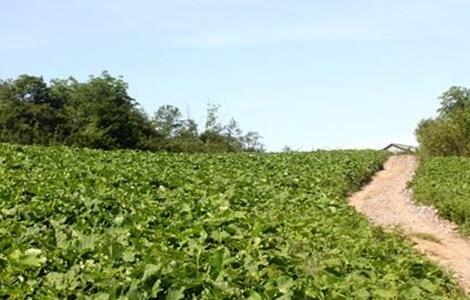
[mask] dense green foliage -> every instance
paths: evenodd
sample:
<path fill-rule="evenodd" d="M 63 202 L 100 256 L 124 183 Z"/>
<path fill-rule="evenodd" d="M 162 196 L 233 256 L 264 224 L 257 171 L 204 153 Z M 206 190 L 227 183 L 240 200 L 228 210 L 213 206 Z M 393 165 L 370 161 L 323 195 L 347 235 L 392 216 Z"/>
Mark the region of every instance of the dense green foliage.
<path fill-rule="evenodd" d="M 153 297 L 157 299 L 241 299 L 457 299 L 462 297 L 455 285 L 442 270 L 415 253 L 405 239 L 372 227 L 346 203 L 345 197 L 379 169 L 386 157 L 386 153 L 369 151 L 342 151 L 278 154 L 173 154 L 125 151 L 100 151 L 0 145 L 0 297 L 8 295 L 12 299 L 54 297 L 62 299 L 86 299 L 92 295 L 98 299 L 143 299 Z"/>
<path fill-rule="evenodd" d="M 100 76 L 91 78 L 86 82 L 80 82 L 72 78 L 64 80 L 54 79 L 48 84 L 40 77 L 21 75 L 17 79 L 0 81 L 0 141 L 19 144 L 64 145 L 103 149 L 121 149 L 164 150 L 174 152 L 225 152 L 258 151 L 264 150 L 259 135 L 253 131 L 243 134 L 236 121 L 232 120 L 225 126 L 218 121 L 218 106 L 209 106 L 206 126 L 203 132 L 199 133 L 197 124 L 189 117 L 184 120 L 179 108 L 167 105 L 161 106 L 153 118 L 149 118 L 142 110 L 135 99 L 129 96 L 127 84 L 120 78 L 114 78 L 105 72 Z"/>
<path fill-rule="evenodd" d="M 470 156 L 470 90 L 460 87 L 452 87 L 441 96 L 441 106 L 438 111 L 438 117 L 421 121 L 416 131 L 417 138 L 420 144 L 421 151 L 424 156 Z"/>
<path fill-rule="evenodd" d="M 435 206 L 438 210 L 441 216 L 458 224 L 461 231 L 466 234 L 470 233 L 470 158 L 460 157 L 437 157 L 426 159 L 421 165 L 413 181 L 415 199 L 423 203 Z"/>
<path fill-rule="evenodd" d="M 417 201 L 435 206 L 441 216 L 458 224 L 461 232 L 468 234 L 470 230 L 470 158 L 470 102 L 470 90 L 462 87 L 452 87 L 441 96 L 441 103 L 437 117 L 425 120 L 420 123 L 416 131 L 417 138 L 420 144 L 420 152 L 422 160 L 421 165 L 413 182 L 414 195 Z"/>

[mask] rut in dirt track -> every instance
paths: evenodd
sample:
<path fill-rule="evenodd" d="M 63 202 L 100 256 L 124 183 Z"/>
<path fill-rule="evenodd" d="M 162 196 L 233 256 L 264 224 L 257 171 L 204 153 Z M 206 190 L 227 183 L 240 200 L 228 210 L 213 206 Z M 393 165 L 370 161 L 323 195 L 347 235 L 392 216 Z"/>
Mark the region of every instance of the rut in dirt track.
<path fill-rule="evenodd" d="M 386 163 L 383 170 L 377 173 L 370 184 L 350 197 L 349 202 L 357 210 L 367 216 L 374 224 L 385 227 L 399 226 L 415 243 L 415 247 L 432 260 L 442 265 L 455 275 L 465 292 L 470 293 L 470 240 L 462 238 L 456 231 L 455 225 L 438 217 L 436 211 L 432 208 L 415 204 L 412 200 L 411 193 L 408 188 L 408 182 L 412 179 L 418 163 L 416 158 L 411 155 L 392 156 Z"/>

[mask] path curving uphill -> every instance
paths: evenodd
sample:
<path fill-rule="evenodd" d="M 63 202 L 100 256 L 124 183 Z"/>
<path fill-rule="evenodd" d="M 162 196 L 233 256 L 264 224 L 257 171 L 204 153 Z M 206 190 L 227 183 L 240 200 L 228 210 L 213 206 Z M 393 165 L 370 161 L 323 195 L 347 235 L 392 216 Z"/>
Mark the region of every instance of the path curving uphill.
<path fill-rule="evenodd" d="M 438 217 L 436 212 L 433 208 L 419 205 L 412 201 L 411 193 L 408 187 L 408 183 L 412 178 L 418 164 L 416 157 L 409 155 L 400 155 L 391 157 L 386 163 L 383 170 L 377 173 L 371 182 L 360 191 L 350 197 L 349 202 L 354 208 L 368 217 L 374 224 L 385 227 L 400 227 L 415 243 L 416 248 L 434 261 L 446 267 L 456 278 L 466 292 L 470 294 L 470 240 L 462 238 L 456 231 L 455 225 Z"/>

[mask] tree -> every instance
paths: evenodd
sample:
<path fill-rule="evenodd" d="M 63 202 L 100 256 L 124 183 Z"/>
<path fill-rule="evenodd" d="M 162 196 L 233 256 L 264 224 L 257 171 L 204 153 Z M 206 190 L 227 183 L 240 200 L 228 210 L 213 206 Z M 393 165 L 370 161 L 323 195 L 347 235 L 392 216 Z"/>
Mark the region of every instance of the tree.
<path fill-rule="evenodd" d="M 296 151 L 293 148 L 287 145 L 286 145 L 282 148 L 281 152 L 286 153 L 293 153 Z"/>
<path fill-rule="evenodd" d="M 470 90 L 463 87 L 454 86 L 450 88 L 440 97 L 441 101 L 441 106 L 438 110 L 440 117 L 449 117 L 455 112 L 460 110 L 469 109 L 470 107 Z"/>
<path fill-rule="evenodd" d="M 207 109 L 207 113 L 205 127 L 205 131 L 209 131 L 215 133 L 220 133 L 222 130 L 222 125 L 220 124 L 218 114 L 220 109 L 220 105 L 214 104 L 209 103 Z"/>
<path fill-rule="evenodd" d="M 153 121 L 155 127 L 157 132 L 161 136 L 166 139 L 174 137 L 178 134 L 179 130 L 183 128 L 184 122 L 182 119 L 182 115 L 180 111 L 177 107 L 170 105 L 165 105 L 160 107 L 155 114 Z"/>
<path fill-rule="evenodd" d="M 255 132 L 249 132 L 244 135 L 237 121 L 231 117 L 230 121 L 225 125 L 222 125 L 219 120 L 218 113 L 220 106 L 218 105 L 208 104 L 207 115 L 205 130 L 201 135 L 201 140 L 203 141 L 208 152 L 239 152 L 243 151 L 252 152 L 260 152 L 264 151 L 264 147 L 261 141 L 261 136 Z"/>
<path fill-rule="evenodd" d="M 26 75 L 21 75 L 15 80 L 2 81 L 0 89 L 0 140 L 3 142 L 9 142 L 25 144 L 53 144 L 61 141 L 63 134 L 62 125 L 64 121 L 63 110 L 63 102 L 52 94 L 51 90 L 44 81 L 42 77 L 38 77 Z"/>
<path fill-rule="evenodd" d="M 438 110 L 438 116 L 435 118 L 427 119 L 420 122 L 415 132 L 419 143 L 421 151 L 424 155 L 438 156 L 450 156 L 461 155 L 470 156 L 470 90 L 459 87 L 452 87 L 440 97 L 441 101 L 441 106 Z"/>
<path fill-rule="evenodd" d="M 50 94 L 50 90 L 47 86 L 42 77 L 38 77 L 27 75 L 20 75 L 13 83 L 11 86 L 13 92 L 16 99 L 22 103 L 39 104 L 48 104 L 52 106 L 52 98 Z"/>
<path fill-rule="evenodd" d="M 66 108 L 66 112 L 69 117 L 70 122 L 70 135 L 67 140 L 67 144 L 96 148 L 107 149 L 125 148 L 130 149 L 143 149 L 148 148 L 148 141 L 154 133 L 152 126 L 145 114 L 138 106 L 137 102 L 127 94 L 128 86 L 121 78 L 115 78 L 111 76 L 105 71 L 100 77 L 92 77 L 85 83 L 77 83 L 72 80 L 70 87 L 72 91 L 68 100 Z M 67 90 L 67 88 L 62 87 L 62 90 Z"/>
<path fill-rule="evenodd" d="M 200 136 L 200 138 L 204 144 L 207 152 L 229 152 L 230 148 L 228 144 L 226 139 L 222 133 L 223 127 L 219 121 L 218 113 L 221 105 L 208 104 L 207 111 L 205 126 L 205 130 Z"/>
<path fill-rule="evenodd" d="M 202 152 L 203 143 L 199 138 L 197 126 L 196 122 L 190 118 L 183 119 L 181 112 L 177 107 L 170 105 L 164 105 L 159 108 L 154 116 L 153 121 L 158 137 L 157 146 L 158 149 L 174 152 Z"/>
<path fill-rule="evenodd" d="M 198 127 L 196 122 L 189 117 L 187 119 L 183 120 L 182 125 L 179 129 L 172 143 L 172 151 L 179 152 L 203 152 L 205 151 L 203 142 L 200 138 L 198 131 Z"/>
<path fill-rule="evenodd" d="M 256 132 L 250 131 L 242 137 L 242 143 L 243 147 L 241 148 L 245 151 L 252 152 L 263 152 L 265 151 L 264 146 L 261 141 L 262 138 L 260 134 Z"/>
<path fill-rule="evenodd" d="M 104 71 L 100 76 L 92 76 L 85 82 L 80 82 L 72 77 L 52 80 L 48 83 L 41 77 L 22 75 L 16 79 L 0 80 L 0 142 L 49 145 L 56 144 L 103 149 L 125 149 L 162 150 L 176 152 L 227 152 L 250 151 L 258 147 L 259 138 L 252 133 L 245 137 L 236 120 L 232 119 L 225 126 L 220 123 L 218 113 L 220 105 L 208 105 L 205 129 L 200 135 L 196 122 L 189 117 L 184 120 L 179 109 L 175 106 L 165 105 L 159 108 L 151 120 L 135 100 L 128 93 L 128 84 L 120 77 L 114 77 Z"/>
<path fill-rule="evenodd" d="M 237 121 L 233 118 L 231 118 L 229 122 L 229 123 L 224 126 L 224 130 L 227 137 L 231 138 L 238 139 L 242 136 L 243 131 L 241 130 Z"/>

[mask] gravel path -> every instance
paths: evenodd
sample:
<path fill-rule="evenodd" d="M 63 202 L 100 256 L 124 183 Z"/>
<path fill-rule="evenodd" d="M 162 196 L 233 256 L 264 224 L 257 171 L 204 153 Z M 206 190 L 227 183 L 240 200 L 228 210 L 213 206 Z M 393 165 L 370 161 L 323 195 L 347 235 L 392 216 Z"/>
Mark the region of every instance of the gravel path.
<path fill-rule="evenodd" d="M 462 238 L 456 231 L 455 225 L 438 217 L 435 210 L 431 207 L 421 206 L 412 202 L 410 192 L 407 187 L 408 183 L 413 177 L 417 164 L 416 158 L 411 155 L 392 156 L 386 163 L 383 170 L 377 173 L 370 184 L 366 186 L 360 191 L 351 196 L 349 200 L 351 205 L 364 214 L 376 225 L 387 227 L 399 226 L 415 243 L 415 247 L 426 255 L 432 260 L 446 267 L 457 279 L 466 292 L 470 294 L 470 240 Z"/>

